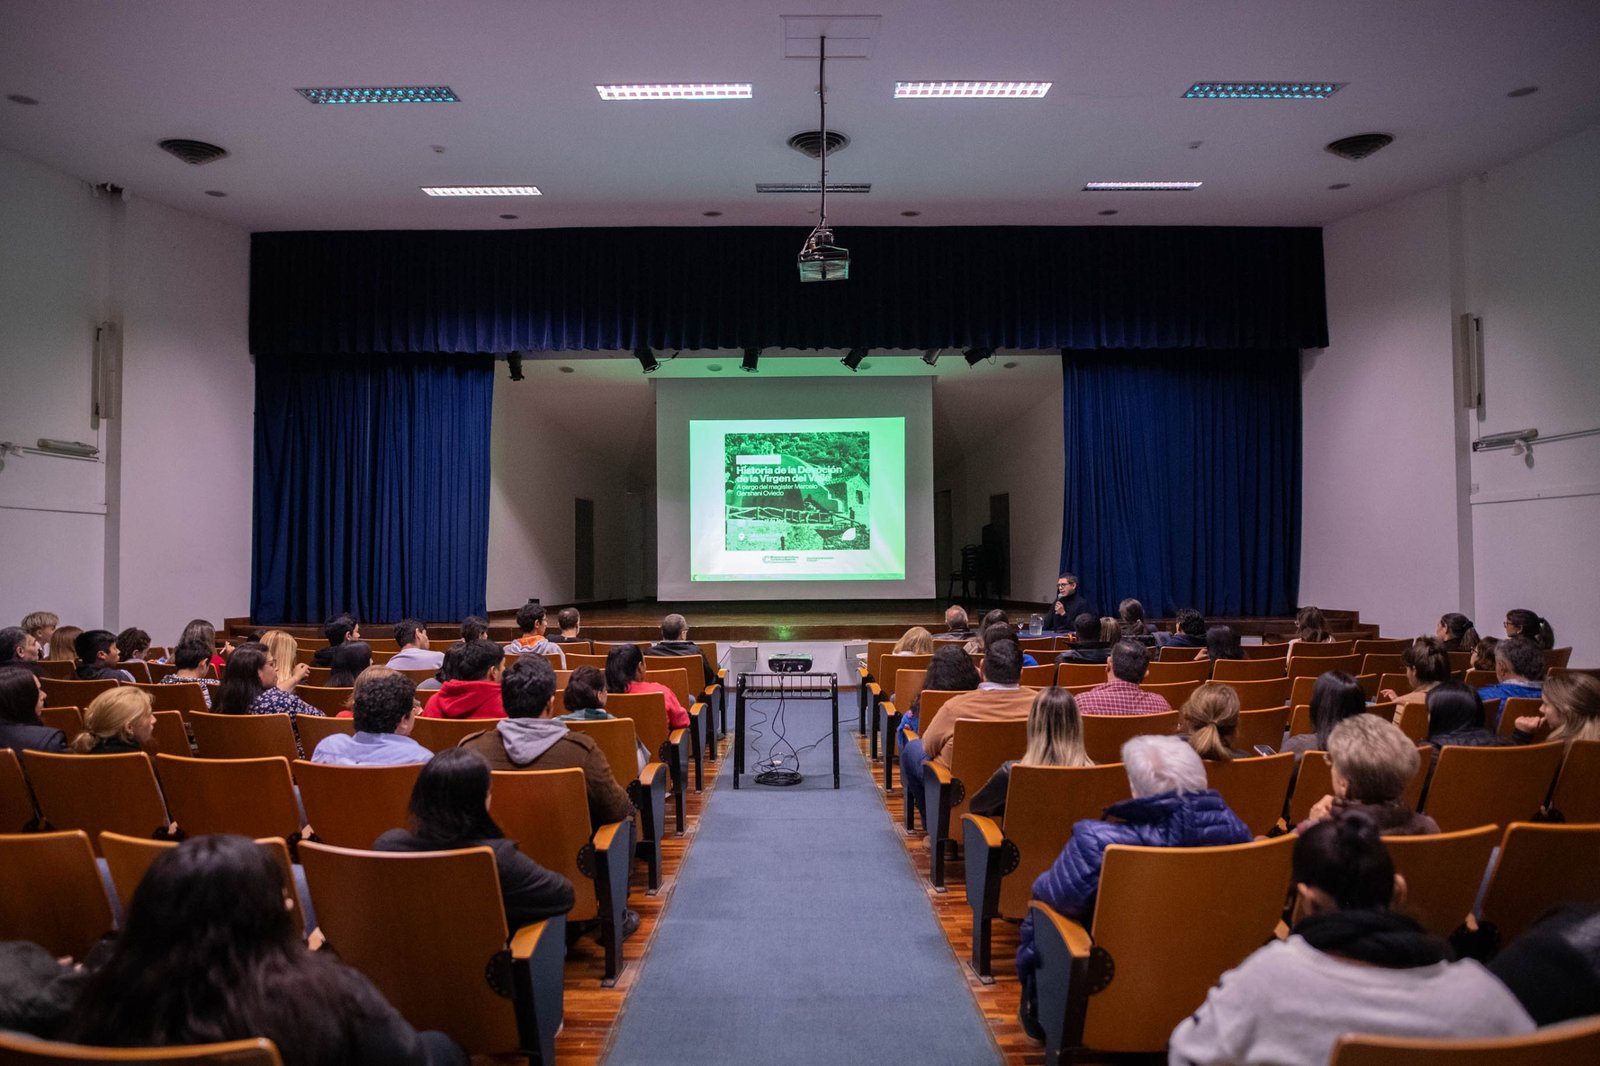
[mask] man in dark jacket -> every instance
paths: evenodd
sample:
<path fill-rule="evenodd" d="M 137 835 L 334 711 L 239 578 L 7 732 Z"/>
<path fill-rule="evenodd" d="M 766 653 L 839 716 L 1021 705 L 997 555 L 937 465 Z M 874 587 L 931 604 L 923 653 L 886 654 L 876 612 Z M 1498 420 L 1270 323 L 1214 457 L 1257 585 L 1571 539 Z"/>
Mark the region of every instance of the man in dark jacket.
<path fill-rule="evenodd" d="M 1206 636 L 1207 624 L 1205 618 L 1197 609 L 1185 608 L 1178 611 L 1175 618 L 1177 632 L 1170 634 L 1159 631 L 1156 635 L 1156 643 L 1160 646 L 1191 647 L 1206 647 Z"/>
<path fill-rule="evenodd" d="M 661 624 L 662 639 L 644 651 L 647 656 L 700 656 L 704 665 L 704 679 L 707 684 L 715 678 L 715 667 L 699 646 L 688 640 L 689 625 L 684 615 L 673 613 L 664 617 Z"/>
<path fill-rule="evenodd" d="M 1207 787 L 1205 764 L 1182 737 L 1147 735 L 1133 738 L 1124 745 L 1122 754 L 1133 798 L 1107 807 L 1104 820 L 1077 821 L 1066 846 L 1050 868 L 1035 880 L 1031 894 L 1064 916 L 1088 924 L 1092 917 L 1106 848 L 1113 844 L 1173 847 L 1214 846 L 1247 843 L 1254 837 L 1217 792 Z M 1031 914 L 1023 921 L 1016 963 L 1023 987 L 1020 1017 L 1027 1032 L 1041 1040 L 1034 983 L 1037 962 Z"/>
<path fill-rule="evenodd" d="M 1099 618 L 1091 614 L 1079 614 L 1074 621 L 1076 640 L 1072 647 L 1056 656 L 1057 663 L 1071 663 L 1103 665 L 1110 660 L 1112 645 L 1101 640 L 1101 627 Z"/>
<path fill-rule="evenodd" d="M 1077 617 L 1085 613 L 1099 617 L 1093 605 L 1078 589 L 1078 581 L 1075 575 L 1066 572 L 1058 578 L 1056 599 L 1047 613 L 1041 631 L 1065 633 L 1072 631 Z"/>
<path fill-rule="evenodd" d="M 324 625 L 323 630 L 328 645 L 316 650 L 313 657 L 313 665 L 319 667 L 331 667 L 334 648 L 348 640 L 357 641 L 361 640 L 358 622 L 348 614 L 342 614 L 331 619 Z"/>

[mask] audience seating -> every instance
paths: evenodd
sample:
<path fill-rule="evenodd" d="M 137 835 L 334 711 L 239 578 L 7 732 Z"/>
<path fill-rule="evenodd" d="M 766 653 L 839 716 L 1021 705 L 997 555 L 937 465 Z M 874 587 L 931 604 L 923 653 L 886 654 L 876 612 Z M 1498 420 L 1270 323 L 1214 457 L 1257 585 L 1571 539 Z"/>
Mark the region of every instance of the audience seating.
<path fill-rule="evenodd" d="M 147 664 L 140 660 L 119 660 L 117 668 L 122 669 L 134 679 L 134 683 L 152 683 L 152 678 Z"/>
<path fill-rule="evenodd" d="M 1253 752 L 1257 746 L 1263 745 L 1276 750 L 1283 744 L 1290 710 L 1287 706 L 1270 709 L 1240 712 L 1234 746 L 1242 751 Z"/>
<path fill-rule="evenodd" d="M 1308 750 L 1301 759 L 1288 804 L 1287 825 L 1290 830 L 1309 817 L 1312 806 L 1324 796 L 1332 794 L 1331 764 L 1325 752 Z M 1419 763 L 1417 769 L 1400 798 L 1400 802 L 1416 810 L 1430 772 L 1432 749 L 1424 745 L 1419 747 Z"/>
<path fill-rule="evenodd" d="M 1298 703 L 1293 706 L 1289 720 L 1289 735 L 1294 736 L 1313 732 L 1312 722 L 1309 703 Z M 1393 721 L 1396 705 L 1393 701 L 1367 704 L 1366 712 L 1383 718 L 1388 721 Z M 1421 714 L 1422 731 L 1421 735 L 1410 737 L 1415 742 L 1420 742 L 1426 738 L 1426 710 L 1424 705 Z M 1412 723 L 1415 728 L 1415 715 L 1413 714 Z"/>
<path fill-rule="evenodd" d="M 1388 713 L 1391 719 L 1397 709 L 1400 717 L 1397 724 L 1404 734 L 1415 743 L 1420 743 L 1426 740 L 1429 730 L 1429 715 L 1425 701 L 1415 701 L 1401 705 L 1391 702 L 1370 705 L 1371 713 Z M 1378 708 L 1386 709 L 1381 712 Z"/>
<path fill-rule="evenodd" d="M 1360 656 L 1356 654 L 1353 640 L 1346 641 L 1314 642 L 1299 641 L 1287 646 L 1287 653 L 1290 660 L 1291 674 L 1294 659 L 1344 659 L 1354 656 L 1359 664 Z M 1353 668 L 1348 672 L 1354 672 Z"/>
<path fill-rule="evenodd" d="M 1498 676 L 1493 670 L 1467 670 L 1464 677 L 1464 681 L 1470 688 L 1478 689 L 1498 684 Z"/>
<path fill-rule="evenodd" d="M 286 714 L 241 715 L 206 712 L 193 712 L 188 716 L 199 758 L 240 759 L 276 756 L 292 761 L 301 755 L 291 717 Z"/>
<path fill-rule="evenodd" d="M 905 713 L 899 708 L 908 708 L 921 694 L 926 676 L 926 669 L 911 670 L 899 669 L 895 683 L 895 693 L 891 696 L 877 701 L 873 716 L 874 735 L 870 743 L 870 757 L 875 758 L 882 752 L 884 791 L 892 790 L 893 773 L 897 758 L 897 737 Z M 881 746 L 878 741 L 878 731 L 881 727 Z"/>
<path fill-rule="evenodd" d="M 175 663 L 165 663 L 147 662 L 147 668 L 150 675 L 150 683 L 159 684 L 165 677 L 175 673 L 178 668 Z"/>
<path fill-rule="evenodd" d="M 124 912 L 129 907 L 139 883 L 151 865 L 162 851 L 177 847 L 179 842 L 172 840 L 142 839 L 107 831 L 100 834 L 95 842 L 104 858 L 107 873 Z M 279 865 L 288 891 L 296 894 L 297 888 L 287 843 L 281 837 L 257 838 L 256 843 L 267 851 Z M 297 935 L 303 939 L 306 934 L 304 909 L 297 906 L 291 916 Z"/>
<path fill-rule="evenodd" d="M 1293 836 L 1224 847 L 1176 848 L 1113 845 L 1106 849 L 1092 925 L 1087 929 L 1036 900 L 1031 905 L 1040 966 L 1036 973 L 1040 1022 L 1046 1033 L 1046 1062 L 1059 1062 L 1064 1051 L 1079 1047 L 1108 1052 L 1161 1053 L 1174 1027 L 1198 1008 L 1217 979 L 1274 936 L 1289 883 Z M 1194 900 L 1224 900 L 1227 907 L 1206 907 L 1203 921 L 1196 918 Z"/>
<path fill-rule="evenodd" d="M 1084 747 L 1088 756 L 1095 763 L 1121 763 L 1121 747 L 1134 736 L 1153 734 L 1172 734 L 1176 732 L 1179 717 L 1177 710 L 1159 713 L 1134 715 L 1082 715 Z"/>
<path fill-rule="evenodd" d="M 653 755 L 667 766 L 672 785 L 675 825 L 676 832 L 681 836 L 685 828 L 684 788 L 687 768 L 685 756 L 686 730 L 668 728 L 664 697 L 659 692 L 608 693 L 606 710 L 616 717 L 633 719 L 639 738 Z"/>
<path fill-rule="evenodd" d="M 571 671 L 583 666 L 589 666 L 604 671 L 606 656 L 604 652 L 596 654 L 584 654 L 568 653 L 566 657 L 566 668 Z"/>
<path fill-rule="evenodd" d="M 1108 677 L 1108 667 L 1104 664 L 1094 664 L 1063 662 L 1057 666 L 1056 685 L 1063 687 L 1072 687 L 1086 685 L 1098 685 L 1106 682 Z"/>
<path fill-rule="evenodd" d="M 84 830 L 92 843 L 106 829 L 136 837 L 164 836 L 169 828 L 169 814 L 152 768 L 151 756 L 144 753 L 86 756 L 71 754 L 53 754 L 25 751 L 22 762 L 44 822 L 54 830 Z"/>
<path fill-rule="evenodd" d="M 605 961 L 602 985 L 612 987 L 622 972 L 622 925 L 626 907 L 633 849 L 632 821 L 610 823 L 591 830 L 584 773 L 579 767 L 555 770 L 494 771 L 491 793 L 495 818 L 509 839 L 515 840 L 522 852 L 547 869 L 566 876 L 575 890 L 575 904 L 568 916 L 570 923 L 598 919 Z"/>
<path fill-rule="evenodd" d="M 1238 695 L 1242 711 L 1270 709 L 1282 706 L 1286 703 L 1290 690 L 1290 681 L 1285 677 L 1281 678 L 1249 681 L 1243 680 L 1226 682 Z"/>
<path fill-rule="evenodd" d="M 718 690 L 718 681 L 705 677 L 706 667 L 705 660 L 697 655 L 671 656 L 644 656 L 647 679 L 664 683 L 663 679 L 652 675 L 659 670 L 682 671 L 686 676 L 686 691 L 677 693 L 686 710 L 696 703 L 704 704 L 706 721 L 703 735 L 697 734 L 700 738 L 700 749 L 708 754 L 707 758 L 714 758 L 716 749 L 716 730 L 709 725 L 712 701 Z M 697 792 L 700 788 L 699 769 L 697 765 Z M 564 679 L 558 678 L 558 684 L 564 686 Z"/>
<path fill-rule="evenodd" d="M 1364 639 L 1356 639 L 1354 643 L 1353 652 L 1359 654 L 1401 654 L 1414 643 L 1415 638 L 1368 638 Z"/>
<path fill-rule="evenodd" d="M 575 638 L 575 639 L 558 642 L 565 653 L 569 655 L 575 654 L 592 654 L 592 640 L 585 638 Z"/>
<path fill-rule="evenodd" d="M 1269 644 L 1265 643 L 1258 645 L 1242 645 L 1241 650 L 1242 655 L 1245 660 L 1285 660 L 1285 665 L 1290 650 L 1286 644 L 1280 642 Z"/>
<path fill-rule="evenodd" d="M 1447 653 L 1450 661 L 1452 676 L 1460 679 L 1470 667 L 1473 655 L 1472 651 L 1452 651 Z"/>
<path fill-rule="evenodd" d="M 1050 687 L 1054 682 L 1056 671 L 1056 664 L 1052 658 L 1047 662 L 1042 662 L 1032 666 L 1022 666 L 1019 683 L 1025 686 L 1039 688 Z"/>
<path fill-rule="evenodd" d="M 1397 872 L 1405 879 L 1406 891 L 1403 910 L 1415 917 L 1431 934 L 1447 938 L 1459 928 L 1471 912 L 1481 887 L 1491 856 L 1501 837 L 1498 826 L 1486 825 L 1435 835 L 1385 837 L 1385 843 Z"/>
<path fill-rule="evenodd" d="M 1179 662 L 1196 660 L 1204 649 L 1199 647 L 1189 647 L 1166 645 L 1157 648 L 1157 661 L 1166 662 Z"/>
<path fill-rule="evenodd" d="M 1568 667 L 1573 649 L 1569 647 L 1547 649 L 1544 653 L 1544 660 L 1547 671 L 1551 669 L 1564 669 Z"/>
<path fill-rule="evenodd" d="M 1166 662 L 1156 661 L 1148 663 L 1147 672 L 1142 684 L 1146 687 L 1153 685 L 1167 685 L 1189 682 L 1197 685 L 1210 679 L 1212 664 L 1207 660 L 1192 660 L 1179 662 Z"/>
<path fill-rule="evenodd" d="M 225 759 L 156 755 L 155 764 L 169 810 L 179 829 L 189 836 L 213 833 L 233 833 L 254 838 L 278 836 L 291 841 L 298 839 L 302 821 L 290 774 L 290 761 L 280 756 L 257 758 Z"/>
<path fill-rule="evenodd" d="M 85 731 L 81 709 L 75 706 L 47 706 L 39 710 L 39 721 L 44 725 L 61 731 L 69 745 L 79 735 Z"/>
<path fill-rule="evenodd" d="M 312 665 L 300 684 L 308 686 L 324 686 L 331 675 L 331 667 Z M 310 664 L 310 657 L 302 660 Z"/>
<path fill-rule="evenodd" d="M 1402 654 L 1394 653 L 1367 652 L 1361 659 L 1360 673 L 1395 673 L 1404 675 L 1406 669 Z"/>
<path fill-rule="evenodd" d="M 37 827 L 38 817 L 31 792 L 15 751 L 9 748 L 0 748 L 0 834 L 12 834 L 30 831 Z"/>
<path fill-rule="evenodd" d="M 422 768 L 421 764 L 390 766 L 337 766 L 301 760 L 292 764 L 308 826 L 315 840 L 337 846 L 368 849 L 372 847 L 378 836 L 389 829 L 406 826 L 411 791 Z"/>
<path fill-rule="evenodd" d="M 38 680 L 44 692 L 47 707 L 68 706 L 82 708 L 87 707 L 94 697 L 100 693 L 116 689 L 121 682 L 112 679 L 96 680 L 64 680 L 41 676 Z"/>
<path fill-rule="evenodd" d="M 946 852 L 953 849 L 956 842 L 950 835 L 951 822 L 965 813 L 968 799 L 978 792 L 1006 759 L 1020 759 L 1027 747 L 1027 721 L 1023 719 L 992 721 L 960 719 L 955 724 L 952 740 L 953 758 L 949 768 L 932 759 L 924 761 L 924 810 L 931 866 L 931 881 L 936 890 L 943 891 Z M 911 818 L 912 799 L 908 788 L 905 796 L 906 818 Z"/>
<path fill-rule="evenodd" d="M 1600 1062 L 1600 1017 L 1541 1028 L 1527 1035 L 1471 1040 L 1407 1038 L 1370 1036 L 1344 1036 L 1336 1045 L 1329 1066 L 1547 1066 L 1558 1063 Z"/>
<path fill-rule="evenodd" d="M 38 660 L 34 665 L 34 669 L 41 681 L 47 678 L 67 680 L 72 679 L 76 666 L 75 662 L 70 660 Z"/>
<path fill-rule="evenodd" d="M 1259 659 L 1216 660 L 1212 665 L 1211 681 L 1226 682 L 1268 680 L 1287 677 L 1287 659 L 1283 658 Z"/>
<path fill-rule="evenodd" d="M 1568 823 L 1600 823 L 1600 741 L 1575 741 L 1569 744 L 1550 801 L 1551 814 Z"/>
<path fill-rule="evenodd" d="M 1487 747 L 1445 746 L 1441 750 L 1421 808 L 1446 831 L 1468 828 L 1491 823 L 1501 825 L 1533 819 L 1545 803 L 1566 749 L 1560 742 L 1514 747 Z"/>
<path fill-rule="evenodd" d="M 968 813 L 962 815 L 967 895 L 973 923 L 971 966 L 982 983 L 991 984 L 991 923 L 997 916 L 1018 919 L 1026 915 L 1033 881 L 1053 864 L 1066 844 L 1077 821 L 1101 817 L 1105 808 L 1131 796 L 1125 768 L 1120 762 L 1088 767 L 1054 767 L 1012 766 L 1003 820 Z"/>
<path fill-rule="evenodd" d="M 497 718 L 467 719 L 453 719 L 424 717 L 419 715 L 413 721 L 412 738 L 424 747 L 435 753 L 457 746 L 462 739 L 475 733 L 496 728 Z"/>
<path fill-rule="evenodd" d="M 667 769 L 661 762 L 651 760 L 639 771 L 637 757 L 637 734 L 634 721 L 626 718 L 597 720 L 576 720 L 567 723 L 570 729 L 590 735 L 606 757 L 616 783 L 627 792 L 638 813 L 639 832 L 635 848 L 636 856 L 646 862 L 649 894 L 653 895 L 660 888 L 662 853 L 661 843 L 665 834 L 665 797 Z"/>
<path fill-rule="evenodd" d="M 319 685 L 302 684 L 295 688 L 294 694 L 308 704 L 329 716 L 333 716 L 350 709 L 353 687 L 327 687 Z"/>
<path fill-rule="evenodd" d="M 488 847 L 429 853 L 381 853 L 340 848 L 308 842 L 301 846 L 301 855 L 323 935 L 341 960 L 363 972 L 414 1028 L 442 1030 L 471 1054 L 501 1054 L 519 1050 L 547 1066 L 554 1062 L 554 1039 L 561 1024 L 565 919 L 555 918 L 508 932 L 493 853 Z"/>
<path fill-rule="evenodd" d="M 397 671 L 408 678 L 415 684 L 437 677 L 438 670 L 429 668 L 398 668 Z"/>
<path fill-rule="evenodd" d="M 0 1060 L 12 1066 L 62 1066 L 66 1064 L 107 1063 L 183 1063 L 189 1066 L 282 1066 L 282 1060 L 273 1041 L 263 1038 L 200 1045 L 170 1046 L 155 1048 L 102 1048 L 40 1040 L 20 1034 L 0 1031 Z"/>
<path fill-rule="evenodd" d="M 1513 940 L 1550 908 L 1561 903 L 1600 904 L 1600 824 L 1552 825 L 1517 821 L 1507 825 L 1482 903 L 1480 926 L 1493 927 L 1501 946 Z"/>
<path fill-rule="evenodd" d="M 1265 757 L 1241 758 L 1226 761 L 1208 760 L 1205 764 L 1209 786 L 1219 792 L 1232 810 L 1255 836 L 1263 836 L 1276 826 L 1281 817 L 1295 767 L 1294 753 L 1281 753 Z"/>
<path fill-rule="evenodd" d="M 205 700 L 205 686 L 199 683 L 191 683 L 157 684 L 140 684 L 136 686 L 151 696 L 152 708 L 156 711 L 178 711 L 186 721 L 191 713 L 210 711 Z"/>
<path fill-rule="evenodd" d="M 114 918 L 88 834 L 79 829 L 58 832 L 0 835 L 0 941 L 23 940 L 37 943 L 56 956 L 70 956 L 79 962 L 100 939 L 113 930 Z"/>
<path fill-rule="evenodd" d="M 892 652 L 895 641 L 883 640 L 868 640 L 866 650 L 857 669 L 859 683 L 858 696 L 858 735 L 867 736 L 869 711 L 874 701 L 869 686 L 878 680 L 879 661 L 883 655 Z"/>
<path fill-rule="evenodd" d="M 194 754 L 189 739 L 183 718 L 179 711 L 172 710 L 153 712 L 155 720 L 151 740 L 144 745 L 144 750 L 151 755 L 162 753 L 189 756 Z"/>
<path fill-rule="evenodd" d="M 1519 717 L 1540 715 L 1543 700 L 1539 697 L 1509 697 L 1500 701 L 1498 721 L 1492 726 L 1500 736 L 1511 737 L 1515 731 L 1515 720 Z M 1486 707 L 1485 723 L 1488 724 Z"/>
<path fill-rule="evenodd" d="M 1287 666 L 1287 675 L 1291 680 L 1302 677 L 1315 678 L 1326 672 L 1342 672 L 1357 676 L 1361 671 L 1362 656 L 1352 654 L 1339 656 L 1307 655 L 1294 655 L 1289 658 Z"/>
<path fill-rule="evenodd" d="M 300 740 L 301 749 L 306 759 L 312 758 L 317 747 L 327 736 L 335 734 L 354 735 L 355 727 L 353 718 L 302 716 L 296 716 L 294 726 Z"/>
<path fill-rule="evenodd" d="M 652 677 L 647 670 L 648 680 L 666 687 L 671 691 L 688 714 L 690 719 L 686 735 L 689 742 L 687 756 L 694 768 L 694 788 L 696 792 L 703 791 L 703 734 L 701 719 L 707 712 L 704 703 L 692 696 L 688 673 L 682 666 L 691 657 L 672 657 L 677 665 L 667 668 L 658 668 Z M 698 666 L 703 670 L 703 663 Z"/>
<path fill-rule="evenodd" d="M 1019 635 L 1017 642 L 1022 651 L 1027 654 L 1031 654 L 1041 651 L 1049 652 L 1055 649 L 1057 638 L 1053 636 L 1023 637 Z"/>
<path fill-rule="evenodd" d="M 1162 697 L 1173 710 L 1179 708 L 1206 682 L 1195 680 L 1161 684 L 1152 684 L 1147 680 L 1139 686 L 1143 691 Z"/>
<path fill-rule="evenodd" d="M 622 641 L 603 641 L 595 640 L 592 642 L 595 654 L 601 657 L 608 655 L 611 650 L 631 644 L 643 652 L 653 645 L 654 640 Z"/>
<path fill-rule="evenodd" d="M 876 760 L 879 756 L 879 712 L 875 709 L 884 702 L 893 702 L 904 708 L 909 706 L 915 694 L 902 697 L 898 690 L 901 673 L 919 673 L 924 677 L 932 658 L 932 654 L 899 654 L 885 653 L 879 657 L 876 670 L 867 684 L 868 717 L 872 732 L 869 737 L 869 758 Z M 915 686 L 920 693 L 921 681 Z"/>

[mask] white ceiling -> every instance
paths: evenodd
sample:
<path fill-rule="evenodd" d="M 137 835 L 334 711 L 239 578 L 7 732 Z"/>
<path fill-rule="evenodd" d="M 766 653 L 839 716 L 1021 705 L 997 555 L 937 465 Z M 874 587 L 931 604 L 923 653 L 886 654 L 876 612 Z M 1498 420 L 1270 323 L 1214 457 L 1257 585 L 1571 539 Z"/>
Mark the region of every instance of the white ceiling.
<path fill-rule="evenodd" d="M 755 195 L 756 181 L 816 180 L 815 163 L 783 145 L 790 134 L 816 125 L 815 62 L 784 59 L 779 15 L 818 9 L 768 1 L 529 0 L 6 0 L 0 7 L 0 93 L 38 98 L 31 108 L 0 100 L 0 145 L 94 182 L 254 229 L 674 225 L 792 225 L 804 236 L 814 198 Z M 829 123 L 854 141 L 832 164 L 833 180 L 873 182 L 870 196 L 834 198 L 829 218 L 842 233 L 852 225 L 1037 224 L 1317 224 L 1480 170 L 1600 121 L 1600 3 L 1589 0 L 1056 0 L 882 0 L 847 10 L 883 16 L 872 57 L 829 64 Z M 592 87 L 601 81 L 751 80 L 754 100 L 712 103 L 602 103 Z M 1051 79 L 1055 86 L 1043 101 L 892 101 L 896 79 Z M 1326 79 L 1348 85 L 1326 102 L 1211 102 L 1180 99 L 1191 82 L 1217 79 Z M 297 86 L 450 84 L 463 99 L 454 105 L 313 106 L 293 91 Z M 538 183 L 544 197 L 517 201 L 424 198 L 420 184 Z M 1195 193 L 1084 194 L 1087 179 L 1194 179 L 1207 183 Z M 1394 134 L 1394 145 L 1359 164 L 1323 152 L 1327 140 L 1373 129 Z M 231 156 L 202 168 L 184 165 L 155 146 L 162 137 L 193 137 L 223 145 Z M 1514 100 L 1506 92 L 1530 84 L 1540 91 Z"/>

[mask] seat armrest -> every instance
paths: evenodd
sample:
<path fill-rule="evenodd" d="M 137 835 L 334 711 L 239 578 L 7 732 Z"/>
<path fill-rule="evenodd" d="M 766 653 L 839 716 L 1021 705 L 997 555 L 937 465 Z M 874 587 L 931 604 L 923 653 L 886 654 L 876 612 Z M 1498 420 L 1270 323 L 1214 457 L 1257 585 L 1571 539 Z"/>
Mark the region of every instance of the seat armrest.
<path fill-rule="evenodd" d="M 1038 966 L 1034 974 L 1039 1022 L 1045 1033 L 1046 1061 L 1060 1061 L 1065 1050 L 1081 1046 L 1090 996 L 1093 992 L 1090 974 L 1094 967 L 1092 939 L 1082 925 L 1059 914 L 1046 904 L 1034 899 L 1030 904 Z"/>
<path fill-rule="evenodd" d="M 955 780 L 950 770 L 935 760 L 926 760 L 924 764 L 925 780 L 930 773 L 942 786 L 947 787 Z"/>
<path fill-rule="evenodd" d="M 550 935 L 550 928 L 555 920 L 543 920 L 519 928 L 510 936 L 509 947 L 513 959 L 520 961 L 530 959 L 536 954 L 542 941 Z M 564 925 L 565 919 L 560 918 L 559 922 Z"/>
<path fill-rule="evenodd" d="M 1061 915 L 1047 904 L 1037 899 L 1029 903 L 1033 914 L 1036 936 L 1042 924 L 1046 923 L 1073 958 L 1087 958 L 1093 947 L 1093 940 L 1087 930 L 1078 922 Z"/>
<path fill-rule="evenodd" d="M 965 827 L 964 838 L 968 849 L 979 847 L 985 849 L 996 849 L 1002 846 L 1004 837 L 998 822 L 990 817 L 968 813 L 961 816 Z"/>

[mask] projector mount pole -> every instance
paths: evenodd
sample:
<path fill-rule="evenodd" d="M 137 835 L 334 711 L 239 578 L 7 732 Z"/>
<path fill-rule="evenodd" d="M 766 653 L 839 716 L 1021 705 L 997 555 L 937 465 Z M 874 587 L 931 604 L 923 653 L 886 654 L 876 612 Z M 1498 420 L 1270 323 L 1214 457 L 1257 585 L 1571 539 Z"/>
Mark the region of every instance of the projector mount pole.
<path fill-rule="evenodd" d="M 819 37 L 819 124 L 821 128 L 820 151 L 820 167 L 821 171 L 820 192 L 820 227 L 825 229 L 827 225 L 826 206 L 827 170 L 826 162 L 827 152 L 826 100 L 825 72 L 826 52 L 826 35 Z"/>

